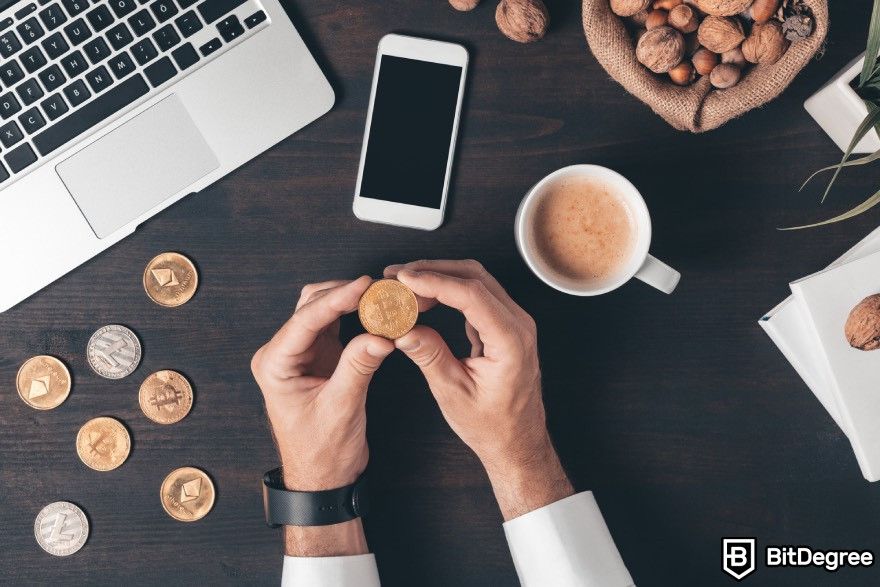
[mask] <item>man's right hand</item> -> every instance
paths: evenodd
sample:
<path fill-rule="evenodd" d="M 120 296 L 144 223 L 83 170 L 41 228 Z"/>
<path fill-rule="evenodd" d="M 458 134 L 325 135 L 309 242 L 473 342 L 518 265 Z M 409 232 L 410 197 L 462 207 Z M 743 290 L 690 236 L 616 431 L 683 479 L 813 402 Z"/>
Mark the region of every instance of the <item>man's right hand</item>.
<path fill-rule="evenodd" d="M 548 434 L 541 392 L 536 326 L 531 316 L 515 303 L 496 280 L 477 261 L 445 261 L 437 260 L 390 266 L 385 271 L 385 277 L 395 277 L 414 291 L 419 298 L 421 311 L 440 303 L 457 309 L 464 314 L 466 333 L 472 345 L 471 357 L 460 360 L 454 356 L 441 336 L 428 326 L 418 326 L 394 343 L 422 370 L 447 422 L 480 459 L 486 469 L 505 521 L 569 496 L 574 492 L 561 466 Z"/>

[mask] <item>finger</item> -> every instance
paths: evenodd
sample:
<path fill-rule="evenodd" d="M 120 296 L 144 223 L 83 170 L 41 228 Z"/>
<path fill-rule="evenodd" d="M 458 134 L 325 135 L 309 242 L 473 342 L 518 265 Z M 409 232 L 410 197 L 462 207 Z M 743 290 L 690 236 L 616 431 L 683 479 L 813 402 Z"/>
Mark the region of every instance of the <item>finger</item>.
<path fill-rule="evenodd" d="M 343 315 L 354 311 L 357 307 L 360 297 L 373 281 L 370 277 L 364 276 L 345 285 L 333 289 L 318 299 L 303 305 L 276 334 L 268 344 L 268 352 L 277 356 L 291 357 L 302 353 L 310 347 L 323 330 L 330 326 Z"/>
<path fill-rule="evenodd" d="M 343 351 L 336 369 L 330 378 L 326 389 L 345 395 L 364 395 L 373 376 L 387 356 L 395 350 L 395 344 L 390 340 L 369 334 L 361 334 L 350 341 Z"/>
<path fill-rule="evenodd" d="M 440 403 L 446 398 L 442 394 L 448 394 L 451 389 L 470 389 L 471 379 L 461 362 L 454 356 L 446 343 L 436 330 L 426 326 L 417 326 L 408 333 L 395 341 L 395 346 L 401 350 L 418 366 L 425 376 L 433 393 Z"/>
<path fill-rule="evenodd" d="M 424 313 L 436 306 L 438 302 L 434 299 L 430 299 L 417 295 L 416 295 L 419 313 Z M 390 279 L 396 279 L 397 273 L 400 269 L 404 267 L 403 265 L 393 265 L 386 268 L 383 273 L 383 277 Z"/>
<path fill-rule="evenodd" d="M 297 311 L 301 307 L 314 299 L 315 295 L 321 292 L 326 292 L 327 290 L 341 286 L 351 282 L 351 280 L 332 280 L 323 282 L 305 285 L 302 290 L 301 294 L 296 306 Z"/>
<path fill-rule="evenodd" d="M 417 294 L 427 298 L 433 298 L 443 304 L 457 309 L 462 312 L 467 320 L 477 331 L 487 350 L 493 351 L 502 348 L 515 336 L 515 320 L 512 314 L 497 298 L 493 296 L 482 282 L 478 280 L 458 278 L 432 272 L 414 272 L 407 270 L 401 270 L 397 278 Z"/>

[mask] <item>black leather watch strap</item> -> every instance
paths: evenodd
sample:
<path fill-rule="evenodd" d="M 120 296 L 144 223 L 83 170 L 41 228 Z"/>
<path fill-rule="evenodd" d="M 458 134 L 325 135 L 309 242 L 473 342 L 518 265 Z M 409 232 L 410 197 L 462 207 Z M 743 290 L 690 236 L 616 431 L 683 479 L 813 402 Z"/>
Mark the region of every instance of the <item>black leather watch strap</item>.
<path fill-rule="evenodd" d="M 274 528 L 282 525 L 301 526 L 323 526 L 346 522 L 366 514 L 367 510 L 366 478 L 363 474 L 353 485 L 329 490 L 309 492 L 301 491 L 291 491 L 284 488 L 280 467 L 264 474 L 263 483 L 264 508 L 267 525 Z"/>

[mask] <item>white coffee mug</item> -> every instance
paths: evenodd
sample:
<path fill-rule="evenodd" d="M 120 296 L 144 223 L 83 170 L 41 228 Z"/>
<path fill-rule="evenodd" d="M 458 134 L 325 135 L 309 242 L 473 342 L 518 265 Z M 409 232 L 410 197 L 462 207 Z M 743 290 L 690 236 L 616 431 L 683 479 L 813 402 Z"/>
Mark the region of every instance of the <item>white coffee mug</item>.
<path fill-rule="evenodd" d="M 615 171 L 601 166 L 583 164 L 562 168 L 545 177 L 529 190 L 519 207 L 515 223 L 515 235 L 518 249 L 529 268 L 543 281 L 552 287 L 565 293 L 581 296 L 591 296 L 603 294 L 616 289 L 634 277 L 668 294 L 675 289 L 680 279 L 680 273 L 649 254 L 652 229 L 650 217 L 645 201 L 632 183 Z M 534 220 L 538 202 L 559 182 L 573 178 L 596 179 L 610 186 L 627 204 L 635 221 L 636 239 L 631 256 L 617 273 L 607 277 L 590 280 L 579 280 L 562 274 L 541 258 L 535 242 Z"/>

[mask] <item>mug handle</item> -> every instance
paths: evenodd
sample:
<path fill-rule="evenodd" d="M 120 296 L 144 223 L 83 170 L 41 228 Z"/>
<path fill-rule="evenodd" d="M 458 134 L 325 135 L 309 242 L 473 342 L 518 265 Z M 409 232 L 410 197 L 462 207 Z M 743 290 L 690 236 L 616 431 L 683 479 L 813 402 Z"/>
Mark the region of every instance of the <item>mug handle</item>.
<path fill-rule="evenodd" d="M 649 254 L 648 254 L 643 264 L 634 276 L 647 284 L 667 294 L 673 293 L 680 280 L 680 273 L 663 262 Z"/>

